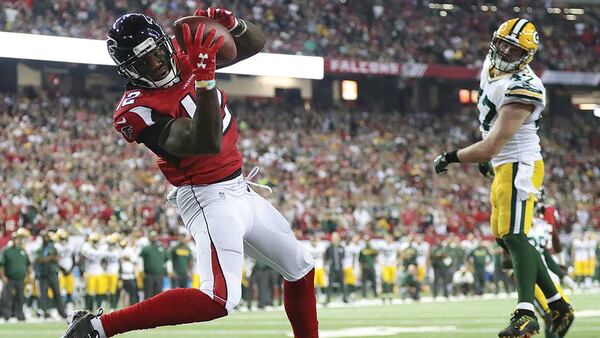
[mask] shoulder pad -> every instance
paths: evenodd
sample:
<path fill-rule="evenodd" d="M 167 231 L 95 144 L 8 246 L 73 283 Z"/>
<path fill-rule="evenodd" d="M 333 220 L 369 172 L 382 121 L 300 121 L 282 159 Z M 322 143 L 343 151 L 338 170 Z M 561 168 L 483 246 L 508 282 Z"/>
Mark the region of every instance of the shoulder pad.
<path fill-rule="evenodd" d="M 505 97 L 514 101 L 521 101 L 536 104 L 542 104 L 545 100 L 545 88 L 539 79 L 527 74 L 515 74 L 510 77 L 509 83 L 505 92 Z"/>

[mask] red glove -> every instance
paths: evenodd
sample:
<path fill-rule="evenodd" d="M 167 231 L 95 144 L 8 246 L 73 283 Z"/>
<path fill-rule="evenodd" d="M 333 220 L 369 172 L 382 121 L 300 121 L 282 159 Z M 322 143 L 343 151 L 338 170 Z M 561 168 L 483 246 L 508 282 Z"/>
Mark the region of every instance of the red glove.
<path fill-rule="evenodd" d="M 183 24 L 182 29 L 184 45 L 188 56 L 188 60 L 192 67 L 196 80 L 196 87 L 204 87 L 211 90 L 215 85 L 216 58 L 218 50 L 224 44 L 224 37 L 220 36 L 213 41 L 216 34 L 216 29 L 210 30 L 206 37 L 203 39 L 205 28 L 204 24 L 198 25 L 193 42 L 189 25 Z"/>
<path fill-rule="evenodd" d="M 230 11 L 226 9 L 209 7 L 207 10 L 201 9 L 197 9 L 194 14 L 196 16 L 200 16 L 207 17 L 214 20 L 218 22 L 230 31 L 234 30 L 239 24 L 239 22 L 235 15 Z"/>

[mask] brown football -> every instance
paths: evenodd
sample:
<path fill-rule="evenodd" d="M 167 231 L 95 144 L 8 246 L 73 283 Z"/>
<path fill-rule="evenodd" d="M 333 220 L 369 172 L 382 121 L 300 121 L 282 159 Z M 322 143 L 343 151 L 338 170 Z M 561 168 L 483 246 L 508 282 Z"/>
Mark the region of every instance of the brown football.
<path fill-rule="evenodd" d="M 237 56 L 237 51 L 235 43 L 232 36 L 226 28 L 218 22 L 206 17 L 196 16 L 187 16 L 179 19 L 175 21 L 174 26 L 175 37 L 182 50 L 185 51 L 185 47 L 183 40 L 182 26 L 184 23 L 189 25 L 193 39 L 197 28 L 201 24 L 205 24 L 204 38 L 212 28 L 216 30 L 215 40 L 219 36 L 223 36 L 225 40 L 217 55 L 217 63 L 218 65 L 235 60 Z"/>

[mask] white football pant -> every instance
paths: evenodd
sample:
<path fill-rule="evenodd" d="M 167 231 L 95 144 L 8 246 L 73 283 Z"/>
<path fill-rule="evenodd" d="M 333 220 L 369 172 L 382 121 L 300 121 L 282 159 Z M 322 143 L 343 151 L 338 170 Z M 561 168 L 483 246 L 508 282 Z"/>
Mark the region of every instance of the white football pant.
<path fill-rule="evenodd" d="M 306 275 L 314 266 L 313 259 L 295 237 L 288 222 L 272 204 L 251 189 L 247 180 L 241 176 L 232 180 L 204 186 L 184 186 L 177 188 L 176 199 L 181 216 L 196 243 L 198 268 L 201 280 L 200 290 L 225 306 L 229 313 L 237 306 L 241 298 L 242 265 L 245 254 L 271 267 L 282 275 L 287 281 L 296 281 Z M 247 179 L 255 175 L 254 170 Z"/>

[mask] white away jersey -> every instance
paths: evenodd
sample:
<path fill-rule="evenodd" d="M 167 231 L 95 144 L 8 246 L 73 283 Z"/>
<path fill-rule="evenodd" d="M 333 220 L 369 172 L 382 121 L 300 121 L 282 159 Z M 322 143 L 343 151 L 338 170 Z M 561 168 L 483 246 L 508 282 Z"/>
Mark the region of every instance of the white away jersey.
<path fill-rule="evenodd" d="M 573 251 L 573 256 L 575 257 L 571 258 L 575 261 L 586 261 L 590 259 L 591 259 L 590 254 L 590 250 L 588 250 L 588 246 L 586 241 L 582 239 L 577 238 L 575 239 L 574 239 L 572 243 Z"/>
<path fill-rule="evenodd" d="M 532 226 L 527 235 L 529 241 L 536 249 L 540 254 L 543 254 L 544 250 L 552 248 L 552 235 L 553 229 L 552 225 L 548 223 L 543 219 L 535 217 Z"/>
<path fill-rule="evenodd" d="M 398 265 L 398 260 L 399 244 L 396 242 L 389 243 L 385 242 L 380 248 L 379 255 L 379 260 L 381 265 L 385 267 L 393 267 Z"/>
<path fill-rule="evenodd" d="M 120 275 L 121 279 L 126 280 L 131 280 L 135 279 L 136 275 L 137 261 L 138 261 L 139 253 L 134 247 L 126 246 L 120 253 L 119 259 L 120 263 Z"/>
<path fill-rule="evenodd" d="M 314 260 L 315 266 L 315 268 L 324 268 L 324 256 L 326 249 L 325 245 L 327 245 L 327 243 L 322 241 L 316 242 L 316 246 L 313 246 L 312 243 L 308 244 L 309 246 L 309 251 L 311 255 Z"/>
<path fill-rule="evenodd" d="M 99 275 L 104 273 L 101 262 L 105 255 L 101 249 L 102 248 L 97 248 L 86 242 L 82 246 L 80 250 L 80 255 L 84 260 L 85 272 L 90 275 Z"/>
<path fill-rule="evenodd" d="M 539 120 L 546 103 L 546 95 L 544 86 L 539 78 L 529 66 L 515 74 L 504 74 L 490 79 L 489 72 L 492 66 L 487 56 L 481 72 L 478 104 L 480 128 L 484 140 L 497 119 L 498 113 L 503 105 L 510 103 L 521 103 L 534 105 L 534 110 L 527 118 L 522 125 L 497 155 L 492 158 L 492 165 L 496 166 L 504 163 L 517 162 L 529 162 L 542 159 L 541 154 L 540 140 L 537 134 Z"/>
<path fill-rule="evenodd" d="M 65 242 L 55 243 L 55 247 L 57 250 L 59 258 L 58 264 L 63 270 L 69 271 L 73 268 L 74 264 L 73 256 L 75 252 L 70 242 Z"/>
<path fill-rule="evenodd" d="M 106 273 L 109 274 L 114 275 L 118 275 L 119 271 L 119 264 L 120 258 L 122 251 L 120 248 L 116 247 L 108 247 L 105 252 L 105 256 L 107 261 Z"/>
<path fill-rule="evenodd" d="M 349 268 L 356 269 L 360 266 L 359 263 L 359 256 L 362 249 L 361 245 L 358 243 L 349 243 L 344 246 L 345 248 L 345 253 L 343 261 L 343 265 L 344 269 Z"/>

